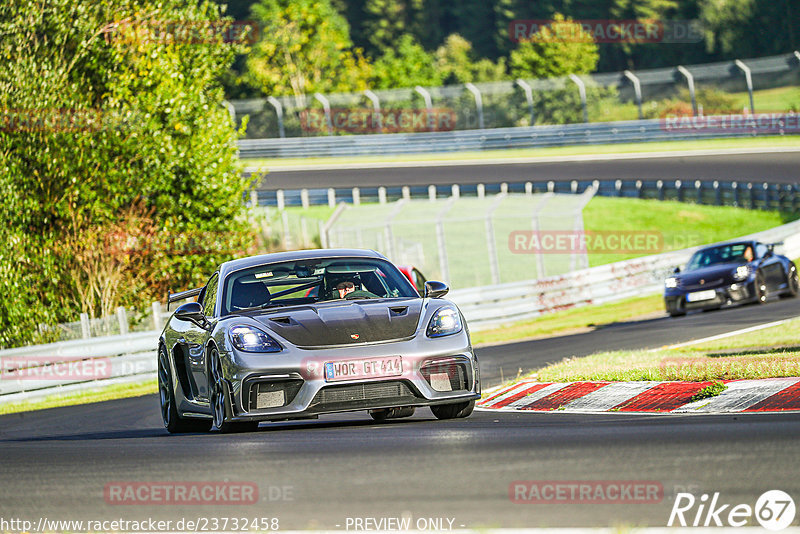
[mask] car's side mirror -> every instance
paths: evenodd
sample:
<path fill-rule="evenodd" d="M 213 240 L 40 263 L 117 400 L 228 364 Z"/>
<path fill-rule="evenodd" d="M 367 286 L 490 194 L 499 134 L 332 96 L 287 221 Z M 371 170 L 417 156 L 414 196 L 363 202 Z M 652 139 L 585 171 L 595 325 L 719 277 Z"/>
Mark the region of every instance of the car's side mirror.
<path fill-rule="evenodd" d="M 424 297 L 429 298 L 440 298 L 446 295 L 449 291 L 449 287 L 445 283 L 437 281 L 426 281 L 425 286 Z"/>
<path fill-rule="evenodd" d="M 673 273 L 677 274 L 680 273 L 681 270 L 680 267 L 675 267 L 675 270 L 674 268 Z"/>
<path fill-rule="evenodd" d="M 197 302 L 189 302 L 178 307 L 175 312 L 175 317 L 179 320 L 190 321 L 202 326 L 206 323 L 206 321 L 201 304 Z"/>

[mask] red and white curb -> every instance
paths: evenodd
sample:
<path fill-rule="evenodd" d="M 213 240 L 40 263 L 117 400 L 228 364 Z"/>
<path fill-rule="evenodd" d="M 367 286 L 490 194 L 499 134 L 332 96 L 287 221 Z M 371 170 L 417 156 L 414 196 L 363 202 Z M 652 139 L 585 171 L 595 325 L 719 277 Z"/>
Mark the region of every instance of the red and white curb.
<path fill-rule="evenodd" d="M 620 412 L 677 413 L 720 413 L 800 411 L 800 377 L 750 380 L 723 380 L 728 388 L 717 396 L 692 402 L 691 397 L 713 382 L 619 382 L 589 381 L 562 383 L 552 383 L 527 380 L 492 390 L 477 405 L 479 409 L 510 411 Z"/>

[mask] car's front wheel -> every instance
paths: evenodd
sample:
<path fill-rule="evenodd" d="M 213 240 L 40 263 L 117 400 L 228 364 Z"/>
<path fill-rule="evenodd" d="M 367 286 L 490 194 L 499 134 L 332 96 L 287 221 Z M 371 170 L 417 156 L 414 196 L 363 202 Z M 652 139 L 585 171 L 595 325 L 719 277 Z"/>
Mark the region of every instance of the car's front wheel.
<path fill-rule="evenodd" d="M 158 383 L 162 420 L 166 429 L 171 433 L 206 432 L 210 430 L 211 426 L 211 422 L 204 419 L 192 419 L 182 418 L 177 411 L 176 403 L 167 350 L 165 346 L 161 345 L 158 352 Z"/>
<path fill-rule="evenodd" d="M 473 412 L 475 405 L 475 400 L 472 401 L 459 403 L 440 405 L 435 405 L 430 407 L 433 414 L 436 418 L 441 420 L 445 419 L 460 418 L 468 417 Z"/>
<path fill-rule="evenodd" d="M 209 398 L 213 416 L 213 426 L 223 433 L 245 432 L 254 431 L 258 426 L 258 422 L 233 422 L 229 420 L 232 416 L 231 409 L 231 392 L 227 381 L 223 376 L 219 354 L 216 348 L 209 350 L 207 370 L 208 378 Z"/>

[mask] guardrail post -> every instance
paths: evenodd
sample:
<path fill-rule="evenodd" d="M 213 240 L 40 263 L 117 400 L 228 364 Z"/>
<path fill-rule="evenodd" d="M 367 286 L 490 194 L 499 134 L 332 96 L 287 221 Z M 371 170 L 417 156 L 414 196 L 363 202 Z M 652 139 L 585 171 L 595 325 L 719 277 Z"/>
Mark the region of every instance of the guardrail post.
<path fill-rule="evenodd" d="M 522 88 L 525 94 L 527 103 L 529 108 L 530 118 L 530 126 L 535 125 L 535 112 L 533 100 L 532 95 L 532 89 L 530 85 L 525 81 L 521 79 L 517 79 L 516 84 Z"/>
<path fill-rule="evenodd" d="M 554 192 L 555 184 L 553 180 L 547 182 L 547 191 L 551 193 Z"/>
<path fill-rule="evenodd" d="M 687 82 L 690 94 L 692 107 L 693 111 L 693 116 L 698 116 L 698 110 L 695 93 L 695 86 L 693 76 L 684 66 L 680 65 L 677 67 L 677 71 L 684 76 Z"/>
<path fill-rule="evenodd" d="M 406 200 L 410 200 L 411 196 L 410 187 L 408 186 L 403 186 L 402 189 L 402 198 Z"/>
<path fill-rule="evenodd" d="M 508 184 L 507 182 L 503 182 L 500 186 L 500 192 L 504 194 L 507 194 L 508 192 Z"/>
<path fill-rule="evenodd" d="M 274 97 L 270 96 L 266 99 L 273 107 L 275 110 L 278 122 L 279 134 L 279 138 L 285 138 L 285 132 L 284 121 L 283 108 L 281 102 Z"/>
<path fill-rule="evenodd" d="M 684 200 L 683 196 L 683 192 L 682 181 L 680 180 L 676 180 L 675 183 L 676 192 L 678 201 L 682 201 Z"/>
<path fill-rule="evenodd" d="M 574 74 L 570 74 L 569 77 L 578 87 L 579 92 L 582 106 L 584 123 L 589 123 L 588 115 L 587 100 L 585 84 L 581 78 Z"/>
<path fill-rule="evenodd" d="M 576 180 L 572 180 L 570 185 L 570 189 L 573 194 L 576 193 L 577 193 L 578 187 L 578 183 Z"/>
<path fill-rule="evenodd" d="M 637 106 L 638 110 L 638 114 L 639 120 L 643 120 L 642 99 L 641 86 L 639 78 L 633 74 L 633 72 L 629 70 L 625 70 L 623 74 L 626 78 L 632 82 L 634 89 L 635 99 Z"/>
<path fill-rule="evenodd" d="M 359 187 L 356 187 L 352 188 L 352 193 L 353 205 L 355 206 L 359 206 L 361 202 L 360 201 L 360 189 Z"/>
<path fill-rule="evenodd" d="M 525 182 L 525 194 L 529 196 L 533 194 L 533 183 L 531 182 Z"/>
<path fill-rule="evenodd" d="M 422 96 L 425 102 L 428 117 L 427 118 L 428 126 L 430 131 L 434 131 L 435 127 L 434 127 L 432 99 L 430 93 L 423 87 L 418 85 L 415 87 L 415 91 Z"/>
<path fill-rule="evenodd" d="M 129 330 L 128 325 L 127 313 L 124 307 L 121 306 L 116 309 L 116 313 L 119 325 L 121 335 L 127 335 Z"/>
<path fill-rule="evenodd" d="M 91 337 L 90 323 L 88 313 L 82 312 L 80 315 L 80 319 L 82 338 L 87 339 Z"/>
<path fill-rule="evenodd" d="M 428 196 L 430 201 L 432 202 L 436 201 L 437 193 L 436 186 L 434 185 L 429 185 L 428 188 Z"/>
<path fill-rule="evenodd" d="M 664 185 L 662 180 L 658 180 L 656 183 L 658 200 L 663 201 L 664 199 Z"/>
<path fill-rule="evenodd" d="M 738 182 L 734 181 L 731 185 L 733 194 L 733 205 L 737 207 L 739 206 L 740 202 L 739 195 Z"/>
<path fill-rule="evenodd" d="M 485 185 L 481 183 L 477 185 L 477 196 L 480 200 L 481 199 L 485 198 Z"/>
<path fill-rule="evenodd" d="M 799 64 L 800 64 L 800 51 L 794 51 L 793 53 Z"/>
<path fill-rule="evenodd" d="M 162 312 L 162 308 L 160 302 L 154 301 L 151 306 L 153 318 L 154 329 L 158 331 L 162 330 L 164 325 L 163 321 Z"/>
<path fill-rule="evenodd" d="M 753 193 L 753 184 L 749 182 L 747 184 L 748 195 L 749 197 L 749 208 L 751 209 L 755 209 L 755 203 Z"/>
<path fill-rule="evenodd" d="M 333 135 L 333 126 L 332 122 L 330 106 L 329 102 L 326 97 L 322 94 L 318 92 L 314 94 L 314 98 L 320 102 L 323 106 L 325 116 L 328 129 L 328 136 Z"/>
<path fill-rule="evenodd" d="M 642 190 L 642 181 L 640 180 L 636 180 L 635 185 L 637 193 L 637 198 L 641 198 L 643 197 Z"/>
<path fill-rule="evenodd" d="M 480 92 L 478 88 L 472 83 L 466 83 L 465 86 L 473 95 L 475 100 L 476 108 L 478 116 L 478 123 L 479 129 L 484 129 L 484 117 L 483 112 L 482 97 Z"/>
<path fill-rule="evenodd" d="M 301 188 L 301 204 L 303 209 L 308 209 L 310 205 L 308 189 L 303 188 L 302 190 Z"/>
<path fill-rule="evenodd" d="M 276 191 L 276 196 L 277 206 L 278 210 L 284 210 L 285 208 L 285 195 L 284 190 L 280 189 Z"/>
<path fill-rule="evenodd" d="M 737 67 L 744 72 L 745 75 L 747 88 L 749 96 L 750 106 L 750 113 L 753 114 L 755 113 L 754 107 L 754 103 L 753 86 L 751 72 L 750 68 L 742 61 L 737 58 L 734 62 Z"/>
<path fill-rule="evenodd" d="M 615 182 L 615 186 L 616 196 L 621 197 L 622 195 L 622 180 L 616 180 Z"/>
<path fill-rule="evenodd" d="M 762 186 L 764 191 L 764 205 L 762 209 L 769 210 L 771 206 L 772 202 L 772 196 L 769 187 L 768 183 L 764 182 Z"/>
<path fill-rule="evenodd" d="M 457 184 L 453 184 L 451 188 L 451 195 L 453 199 L 459 199 L 460 197 L 460 186 Z"/>
<path fill-rule="evenodd" d="M 365 90 L 363 93 L 371 102 L 373 105 L 374 118 L 376 119 L 377 131 L 382 133 L 382 118 L 380 105 L 380 101 L 377 95 L 373 91 L 369 90 Z"/>
<path fill-rule="evenodd" d="M 382 186 L 378 188 L 378 194 L 379 204 L 383 204 L 382 205 L 387 203 L 387 192 L 385 187 Z"/>
<path fill-rule="evenodd" d="M 702 204 L 702 183 L 700 180 L 696 180 L 694 184 L 695 185 L 696 193 L 696 201 L 698 204 Z"/>
<path fill-rule="evenodd" d="M 336 205 L 336 193 L 334 188 L 328 188 L 327 193 L 328 206 L 333 209 Z"/>
<path fill-rule="evenodd" d="M 715 205 L 720 206 L 722 205 L 722 198 L 720 186 L 719 181 L 715 180 L 712 185 L 713 185 L 715 197 Z"/>

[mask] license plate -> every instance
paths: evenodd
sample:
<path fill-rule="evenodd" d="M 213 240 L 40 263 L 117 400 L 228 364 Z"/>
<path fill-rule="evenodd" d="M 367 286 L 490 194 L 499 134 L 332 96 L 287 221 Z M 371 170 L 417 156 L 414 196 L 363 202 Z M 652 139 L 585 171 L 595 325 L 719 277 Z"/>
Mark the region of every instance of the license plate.
<path fill-rule="evenodd" d="M 391 357 L 373 358 L 369 359 L 347 360 L 325 363 L 325 378 L 326 382 L 383 377 L 401 376 L 403 372 L 401 356 Z"/>
<path fill-rule="evenodd" d="M 695 302 L 714 299 L 716 296 L 716 292 L 713 290 L 706 290 L 704 291 L 700 291 L 687 294 L 687 301 L 691 302 Z"/>

